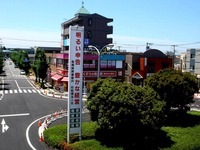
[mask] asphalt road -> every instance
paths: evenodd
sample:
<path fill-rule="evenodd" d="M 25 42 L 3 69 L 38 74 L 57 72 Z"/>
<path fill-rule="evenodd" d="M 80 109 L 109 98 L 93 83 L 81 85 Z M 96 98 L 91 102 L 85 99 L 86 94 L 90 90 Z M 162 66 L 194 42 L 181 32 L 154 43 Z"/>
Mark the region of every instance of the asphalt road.
<path fill-rule="evenodd" d="M 20 75 L 20 72 L 18 68 L 14 68 L 13 62 L 10 66 L 9 60 L 7 60 L 4 67 L 5 73 L 1 75 L 0 90 L 0 148 L 2 150 L 27 150 L 31 149 L 44 150 L 50 150 L 43 142 L 39 142 L 38 129 L 37 122 L 33 122 L 37 120 L 37 119 L 53 113 L 60 110 L 67 108 L 67 100 L 59 100 L 55 98 L 49 98 L 41 94 L 39 90 L 37 89 L 31 84 L 30 79 L 23 75 Z"/>

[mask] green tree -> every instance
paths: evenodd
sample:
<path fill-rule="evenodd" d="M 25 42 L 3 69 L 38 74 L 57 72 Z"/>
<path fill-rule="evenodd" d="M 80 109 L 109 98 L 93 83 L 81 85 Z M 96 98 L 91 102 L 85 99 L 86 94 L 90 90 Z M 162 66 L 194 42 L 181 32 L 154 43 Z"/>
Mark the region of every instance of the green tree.
<path fill-rule="evenodd" d="M 0 54 L 0 73 L 2 73 L 4 65 L 4 55 L 1 49 Z"/>
<path fill-rule="evenodd" d="M 159 98 L 155 91 L 148 87 L 141 87 L 130 84 L 124 83 L 115 82 L 114 80 L 110 79 L 99 79 L 91 86 L 91 91 L 87 99 L 86 105 L 91 115 L 91 119 L 98 122 L 99 126 L 103 129 L 116 129 L 121 131 L 133 128 L 136 130 L 140 129 L 144 127 L 153 128 L 160 128 L 165 117 L 163 114 L 164 103 L 158 100 Z"/>
<path fill-rule="evenodd" d="M 21 51 L 14 51 L 12 52 L 10 57 L 15 64 L 19 66 L 19 68 L 24 70 L 26 73 L 27 74 L 29 73 L 30 65 L 29 57 L 28 56 L 28 52 L 24 50 L 19 50 Z"/>
<path fill-rule="evenodd" d="M 40 78 L 42 80 L 41 85 L 43 88 L 44 84 L 44 80 L 47 76 L 47 70 L 49 66 L 47 62 L 46 57 L 44 50 L 38 49 L 37 48 L 35 56 L 35 60 L 32 66 L 32 68 L 36 76 L 36 82 L 40 82 Z"/>
<path fill-rule="evenodd" d="M 197 84 L 197 80 L 196 76 L 191 74 L 192 73 L 183 73 L 180 71 L 179 71 L 172 69 L 166 69 L 159 71 L 160 72 L 154 74 L 148 78 L 145 82 L 146 82 L 146 86 L 149 86 L 155 90 L 159 95 L 161 99 L 161 100 L 165 101 L 166 105 L 165 109 L 166 111 L 166 113 L 168 113 L 172 107 L 178 108 L 181 110 L 186 110 L 186 105 L 193 103 L 193 97 L 194 93 L 198 90 Z"/>

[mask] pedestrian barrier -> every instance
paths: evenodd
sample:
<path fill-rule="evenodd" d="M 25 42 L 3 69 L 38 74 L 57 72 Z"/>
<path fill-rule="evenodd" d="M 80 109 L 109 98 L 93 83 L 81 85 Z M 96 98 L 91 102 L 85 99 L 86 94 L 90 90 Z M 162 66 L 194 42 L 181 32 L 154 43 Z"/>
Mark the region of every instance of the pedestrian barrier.
<path fill-rule="evenodd" d="M 45 118 L 43 122 L 40 121 L 42 120 L 39 120 L 38 124 L 39 130 L 38 128 L 39 140 L 40 142 L 44 141 L 44 139 L 43 134 L 44 130 L 48 129 L 48 126 L 54 121 L 63 117 L 67 116 L 67 111 L 65 108 L 64 110 L 58 111 L 57 111 L 54 113 L 49 115 Z"/>
<path fill-rule="evenodd" d="M 42 132 L 39 138 L 40 143 L 41 142 L 45 141 L 44 140 Z"/>
<path fill-rule="evenodd" d="M 39 120 L 38 125 L 39 128 L 42 124 L 41 120 Z"/>

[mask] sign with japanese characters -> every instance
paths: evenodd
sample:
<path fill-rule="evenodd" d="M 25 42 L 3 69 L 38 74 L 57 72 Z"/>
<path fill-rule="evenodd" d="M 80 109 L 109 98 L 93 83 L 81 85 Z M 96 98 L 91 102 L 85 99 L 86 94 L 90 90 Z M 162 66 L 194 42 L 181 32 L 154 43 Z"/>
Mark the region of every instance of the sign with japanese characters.
<path fill-rule="evenodd" d="M 68 85 L 68 138 L 68 142 L 70 142 L 70 136 L 76 134 L 78 134 L 80 140 L 81 136 L 81 127 L 82 121 L 81 123 L 82 117 L 82 92 L 83 62 L 83 55 L 84 31 L 84 27 L 76 26 L 70 26 L 69 31 L 69 60 L 68 65 L 69 63 L 68 70 L 68 80 L 69 78 Z"/>

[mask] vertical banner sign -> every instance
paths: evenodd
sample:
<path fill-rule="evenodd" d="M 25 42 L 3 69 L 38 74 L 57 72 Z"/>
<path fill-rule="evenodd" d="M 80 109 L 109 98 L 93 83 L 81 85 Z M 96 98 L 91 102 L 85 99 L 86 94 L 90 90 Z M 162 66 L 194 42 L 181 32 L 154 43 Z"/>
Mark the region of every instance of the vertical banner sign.
<path fill-rule="evenodd" d="M 84 40 L 83 42 L 84 36 L 84 27 L 74 26 L 70 26 L 69 31 L 69 60 L 68 65 L 69 63 L 68 70 L 68 80 L 69 78 L 68 85 L 68 133 L 67 140 L 70 144 L 70 140 L 72 136 L 79 136 L 79 139 L 81 139 L 82 118 L 82 90 L 83 62 L 83 46 Z"/>

